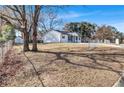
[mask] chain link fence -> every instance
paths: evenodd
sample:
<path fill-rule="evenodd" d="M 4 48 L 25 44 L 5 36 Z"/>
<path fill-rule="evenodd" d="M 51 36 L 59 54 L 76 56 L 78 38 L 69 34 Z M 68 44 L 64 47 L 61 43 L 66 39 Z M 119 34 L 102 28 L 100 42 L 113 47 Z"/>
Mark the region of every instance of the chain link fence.
<path fill-rule="evenodd" d="M 14 41 L 10 40 L 3 43 L 2 41 L 0 44 L 0 63 L 2 63 L 4 61 L 5 55 L 8 51 L 12 48 L 13 42 Z"/>

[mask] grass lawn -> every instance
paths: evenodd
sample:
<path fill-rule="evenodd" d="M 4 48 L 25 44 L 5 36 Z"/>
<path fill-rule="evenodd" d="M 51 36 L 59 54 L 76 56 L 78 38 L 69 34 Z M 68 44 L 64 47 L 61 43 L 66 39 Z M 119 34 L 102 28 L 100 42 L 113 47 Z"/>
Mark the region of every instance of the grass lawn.
<path fill-rule="evenodd" d="M 21 46 L 15 46 L 12 50 L 15 56 L 15 60 L 19 60 L 23 65 L 17 70 L 15 75 L 9 79 L 7 84 L 4 86 L 42 86 L 41 81 L 41 79 L 44 85 L 44 86 L 55 87 L 63 86 L 64 87 L 68 87 L 66 86 L 73 87 L 81 87 L 85 86 L 89 87 L 106 87 L 113 86 L 113 85 L 118 79 L 120 75 L 120 74 L 124 68 L 124 50 L 115 47 L 105 46 L 104 45 L 92 48 L 88 48 L 87 45 L 83 44 L 66 44 L 62 43 L 58 44 L 57 43 L 55 44 L 49 44 L 41 45 L 43 44 L 38 44 L 39 52 L 27 52 L 25 53 L 28 58 L 28 60 L 25 56 L 21 51 Z M 33 67 L 34 65 L 35 69 L 36 67 L 37 73 L 35 71 Z M 30 64 L 29 60 L 30 61 L 32 62 Z"/>

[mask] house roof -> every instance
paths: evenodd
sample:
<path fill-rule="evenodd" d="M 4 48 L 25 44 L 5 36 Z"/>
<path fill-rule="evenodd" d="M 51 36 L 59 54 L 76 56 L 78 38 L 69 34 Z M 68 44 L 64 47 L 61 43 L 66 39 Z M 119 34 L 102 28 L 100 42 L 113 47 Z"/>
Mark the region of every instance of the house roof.
<path fill-rule="evenodd" d="M 75 32 L 68 32 L 66 31 L 54 30 L 63 34 L 75 36 L 80 36 Z"/>
<path fill-rule="evenodd" d="M 68 33 L 68 35 L 76 36 L 80 36 L 75 32 L 72 32 Z"/>
<path fill-rule="evenodd" d="M 54 30 L 55 31 L 59 32 L 63 34 L 68 34 L 68 32 L 66 31 Z"/>

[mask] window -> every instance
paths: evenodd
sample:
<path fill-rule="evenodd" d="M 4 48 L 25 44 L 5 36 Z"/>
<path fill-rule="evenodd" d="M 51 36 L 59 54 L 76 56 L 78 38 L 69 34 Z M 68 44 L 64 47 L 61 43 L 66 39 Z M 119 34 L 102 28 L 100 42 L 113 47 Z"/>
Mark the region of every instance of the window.
<path fill-rule="evenodd" d="M 78 40 L 78 37 L 76 35 L 76 40 Z"/>
<path fill-rule="evenodd" d="M 62 36 L 63 40 L 65 37 L 66 36 Z"/>

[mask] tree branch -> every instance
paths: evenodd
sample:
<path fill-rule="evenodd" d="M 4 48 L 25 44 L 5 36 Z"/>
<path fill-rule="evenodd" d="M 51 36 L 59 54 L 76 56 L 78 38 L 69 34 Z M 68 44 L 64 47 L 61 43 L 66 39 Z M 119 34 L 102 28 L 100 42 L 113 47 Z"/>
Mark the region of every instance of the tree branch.
<path fill-rule="evenodd" d="M 13 20 L 20 20 L 21 22 L 21 19 L 15 18 L 12 17 L 7 15 L 0 12 L 0 16 L 6 17 Z"/>

